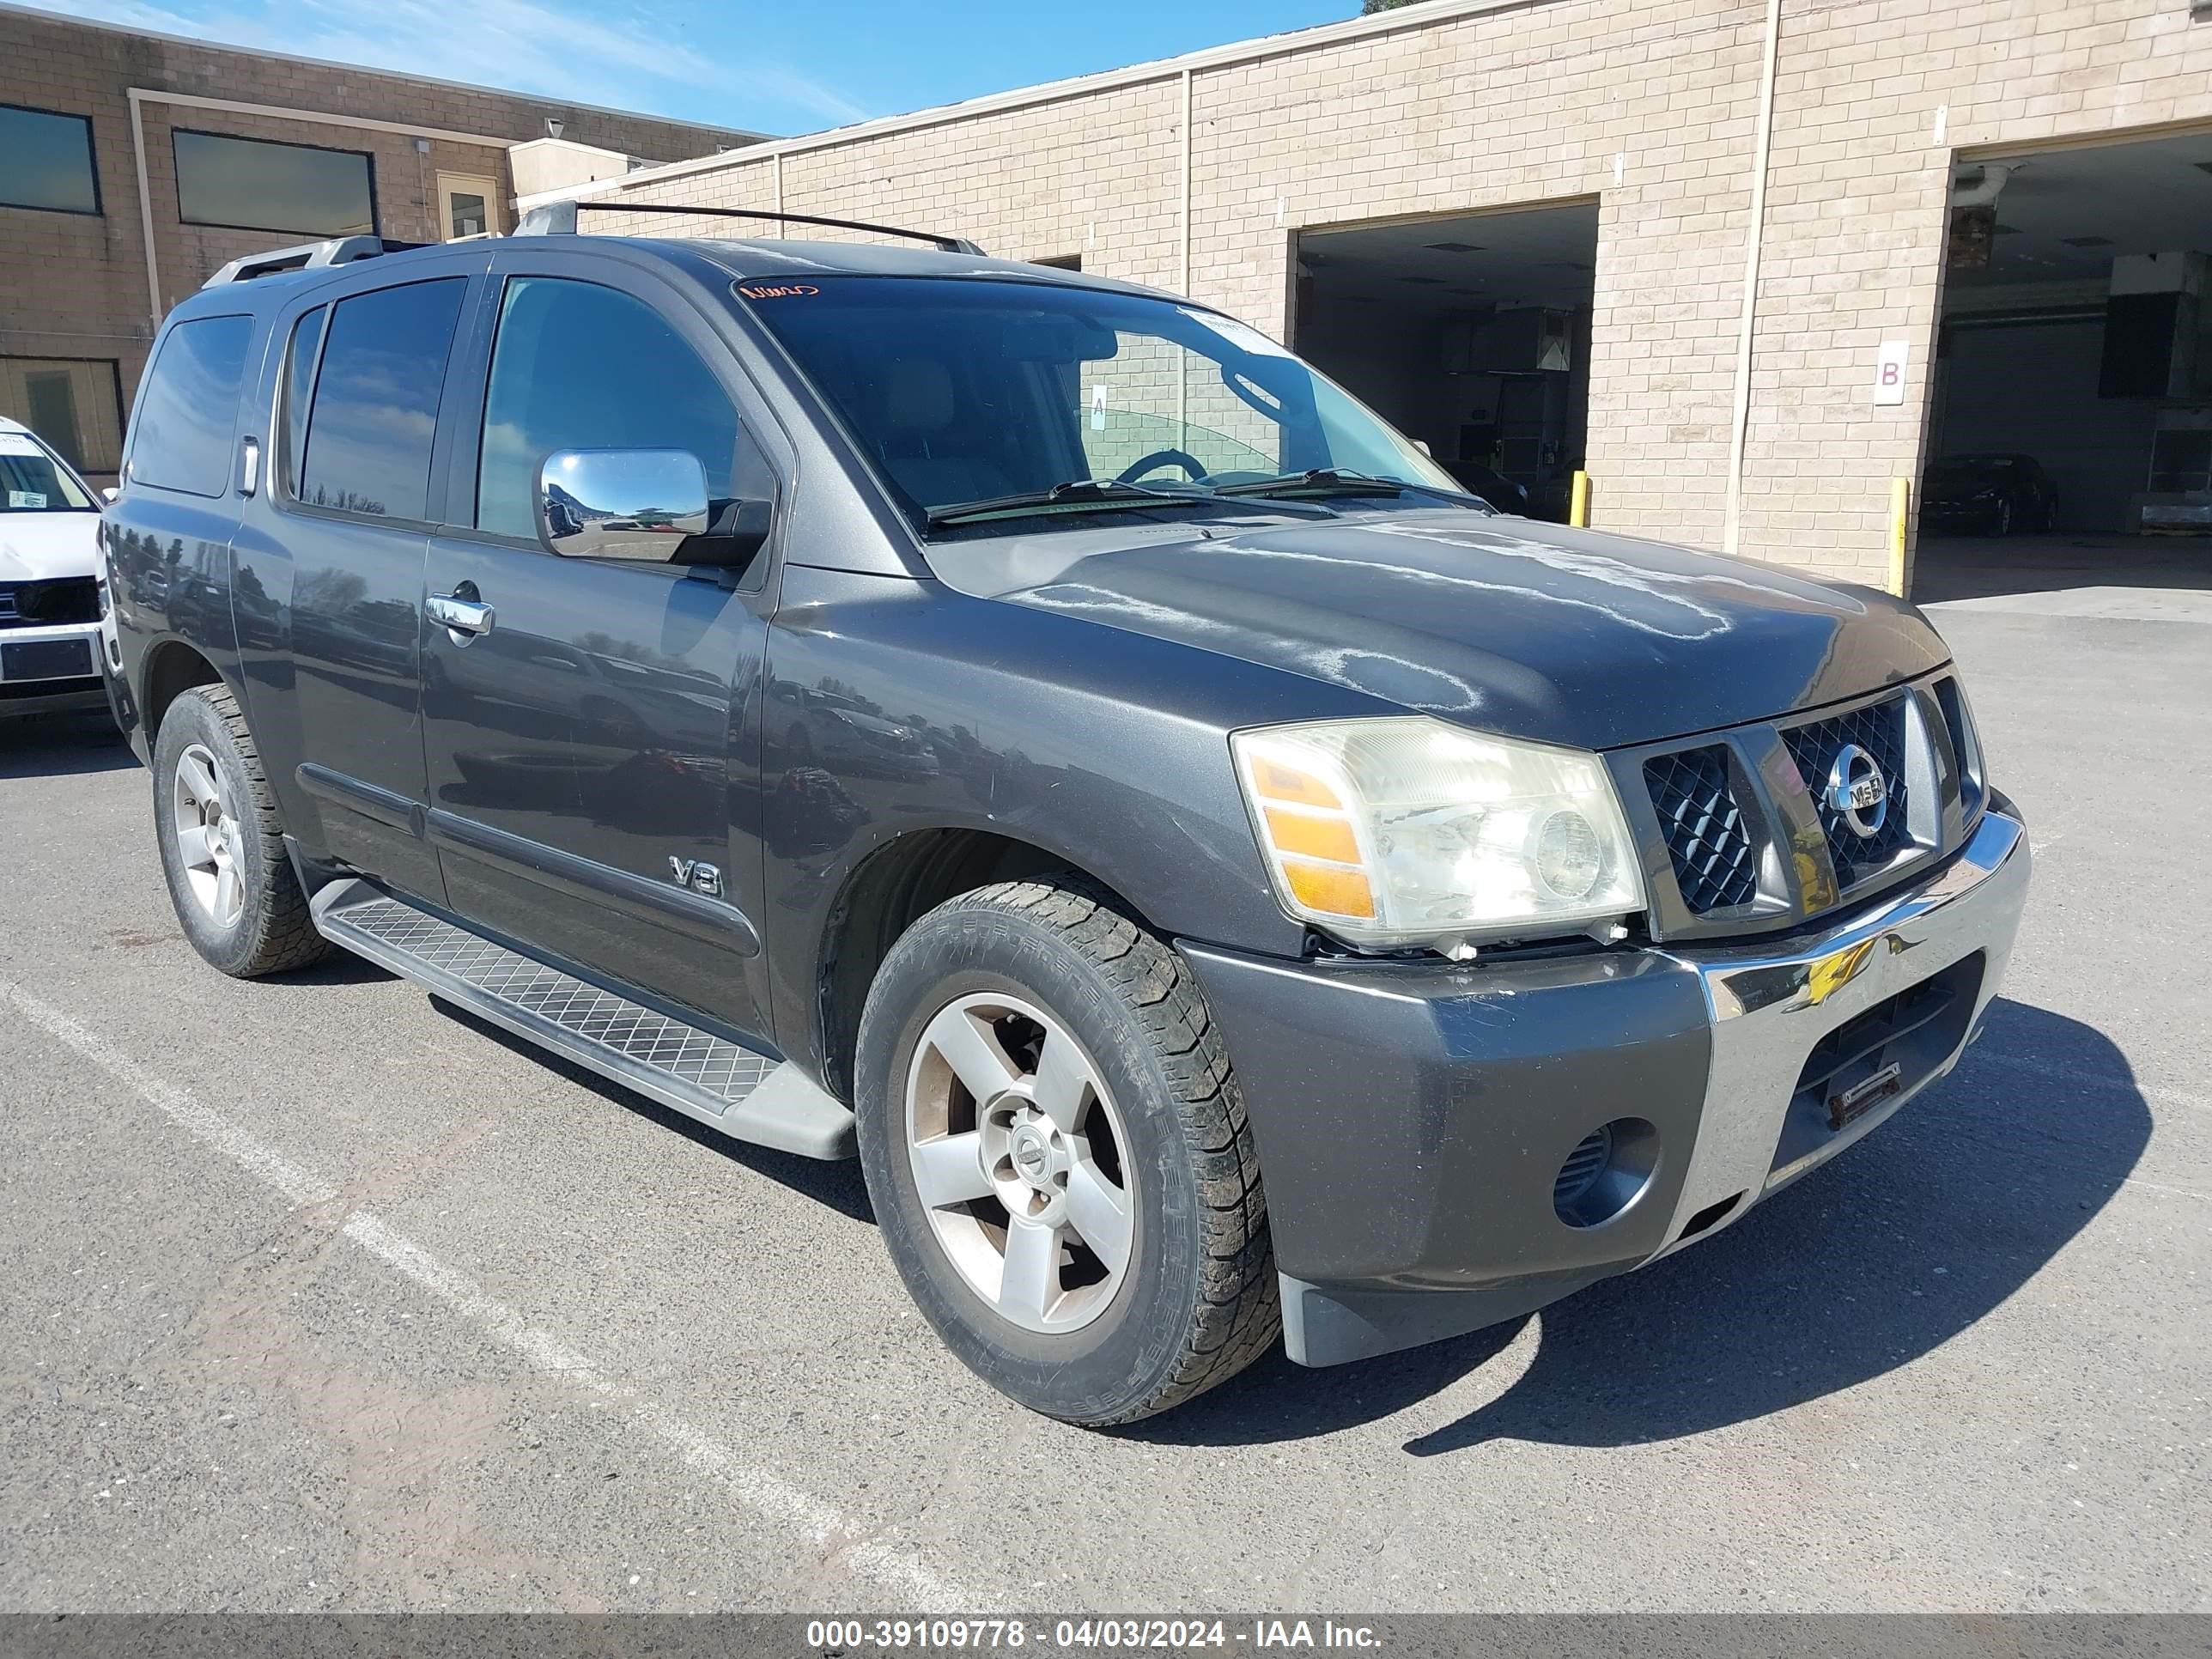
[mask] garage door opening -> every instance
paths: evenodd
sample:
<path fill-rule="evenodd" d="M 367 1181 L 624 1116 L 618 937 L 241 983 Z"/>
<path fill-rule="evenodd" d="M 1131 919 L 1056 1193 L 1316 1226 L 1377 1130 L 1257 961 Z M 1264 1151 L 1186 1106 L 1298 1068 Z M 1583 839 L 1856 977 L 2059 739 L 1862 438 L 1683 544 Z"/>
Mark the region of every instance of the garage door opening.
<path fill-rule="evenodd" d="M 1297 242 L 1293 344 L 1302 355 L 1430 450 L 1466 486 L 1506 510 L 1558 521 L 1567 517 L 1571 474 L 1583 465 L 1587 428 L 1589 328 L 1598 226 L 1598 205 L 1584 204 L 1301 233 Z"/>
<path fill-rule="evenodd" d="M 1954 167 L 1945 290 L 1935 367 L 1914 596 L 1923 600 L 2087 586 L 2212 586 L 2212 131 L 1960 163 Z"/>

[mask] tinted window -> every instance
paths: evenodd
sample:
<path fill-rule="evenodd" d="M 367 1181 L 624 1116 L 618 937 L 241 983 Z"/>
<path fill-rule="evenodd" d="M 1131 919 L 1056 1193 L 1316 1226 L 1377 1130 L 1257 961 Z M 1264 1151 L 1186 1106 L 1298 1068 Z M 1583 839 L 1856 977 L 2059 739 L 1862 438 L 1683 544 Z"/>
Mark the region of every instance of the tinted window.
<path fill-rule="evenodd" d="M 375 291 L 335 305 L 314 386 L 297 495 L 312 504 L 404 519 L 424 520 L 436 411 L 447 362 L 467 283 L 461 277 Z"/>
<path fill-rule="evenodd" d="M 288 350 L 284 386 L 284 445 L 282 462 L 283 487 L 295 495 L 298 494 L 313 380 L 328 308 L 319 307 L 302 316 L 295 325 Z"/>
<path fill-rule="evenodd" d="M 100 209 L 89 120 L 82 116 L 0 105 L 0 205 L 95 214 Z"/>
<path fill-rule="evenodd" d="M 684 449 L 694 453 L 705 468 L 710 497 L 770 493 L 750 473 L 744 489 L 733 483 L 740 426 L 732 404 L 702 360 L 650 307 L 617 290 L 576 282 L 532 277 L 510 280 L 504 298 L 491 367 L 479 471 L 477 526 L 494 533 L 534 538 L 536 472 L 545 456 L 555 450 L 582 448 Z"/>
<path fill-rule="evenodd" d="M 362 153 L 180 131 L 173 133 L 179 215 L 185 223 L 301 232 L 326 236 L 374 232 L 374 218 L 370 157 Z"/>
<path fill-rule="evenodd" d="M 1453 481 L 1412 444 L 1279 345 L 1235 319 L 1164 298 L 1042 283 L 824 275 L 805 283 L 739 282 L 734 289 L 831 403 L 882 474 L 912 506 L 930 510 L 1036 491 L 1081 477 L 1127 477 L 1204 490 L 1328 467 L 1452 491 Z"/>
<path fill-rule="evenodd" d="M 149 374 L 137 415 L 131 442 L 131 480 L 211 497 L 224 494 L 230 477 L 232 437 L 252 319 L 244 315 L 186 320 L 168 331 Z"/>

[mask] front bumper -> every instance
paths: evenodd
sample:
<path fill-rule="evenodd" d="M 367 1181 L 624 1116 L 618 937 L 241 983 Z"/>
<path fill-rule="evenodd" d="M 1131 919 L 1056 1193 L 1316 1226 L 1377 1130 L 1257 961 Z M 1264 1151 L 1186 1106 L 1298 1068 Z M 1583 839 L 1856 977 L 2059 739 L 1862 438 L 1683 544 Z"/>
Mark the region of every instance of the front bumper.
<path fill-rule="evenodd" d="M 109 707 L 103 683 L 104 649 L 100 623 L 88 622 L 35 626 L 12 626 L 0 630 L 0 719 Z"/>
<path fill-rule="evenodd" d="M 1243 1083 L 1266 1184 L 1291 1358 L 1322 1365 L 1413 1346 L 1514 1317 L 1714 1233 L 1869 1131 L 1957 1062 L 2002 977 L 2024 900 L 2031 862 L 2022 821 L 1999 798 L 1964 848 L 1937 870 L 1809 935 L 1707 948 L 1621 951 L 1458 966 L 1365 962 L 1288 963 L 1185 944 Z M 1578 1145 L 1611 1124 L 1605 1170 L 1579 1197 L 1559 1182 Z"/>

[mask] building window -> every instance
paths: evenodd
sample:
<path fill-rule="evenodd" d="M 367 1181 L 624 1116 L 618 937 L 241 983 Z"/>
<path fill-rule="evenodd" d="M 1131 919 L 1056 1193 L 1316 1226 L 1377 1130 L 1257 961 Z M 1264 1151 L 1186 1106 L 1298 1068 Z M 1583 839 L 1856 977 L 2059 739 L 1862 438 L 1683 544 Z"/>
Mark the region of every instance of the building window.
<path fill-rule="evenodd" d="M 188 224 L 333 236 L 374 234 L 375 218 L 372 159 L 368 153 L 223 136 L 179 129 L 172 133 L 180 220 Z"/>
<path fill-rule="evenodd" d="M 50 358 L 46 356 L 0 356 L 0 412 L 38 434 L 80 473 L 113 473 L 124 459 L 124 423 L 122 420 L 122 375 L 112 358 Z"/>
<path fill-rule="evenodd" d="M 41 437 L 82 474 L 116 474 L 120 462 L 121 433 L 118 366 L 112 360 L 60 360 L 0 357 L 0 414 L 21 422 Z"/>
<path fill-rule="evenodd" d="M 0 206 L 95 215 L 101 211 L 89 118 L 82 116 L 0 103 Z"/>

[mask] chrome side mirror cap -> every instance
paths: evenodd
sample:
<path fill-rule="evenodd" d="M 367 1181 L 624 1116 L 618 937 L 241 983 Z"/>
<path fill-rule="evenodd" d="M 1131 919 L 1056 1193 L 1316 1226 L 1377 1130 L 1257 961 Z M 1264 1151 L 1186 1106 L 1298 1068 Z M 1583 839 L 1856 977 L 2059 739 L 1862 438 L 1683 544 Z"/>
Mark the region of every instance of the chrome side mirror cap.
<path fill-rule="evenodd" d="M 548 550 L 562 556 L 663 562 L 673 559 L 688 538 L 705 533 L 709 526 L 709 501 L 703 467 L 696 455 L 679 450 L 569 450 L 551 453 L 538 470 L 537 515 L 540 540 Z"/>
<path fill-rule="evenodd" d="M 112 503 L 119 499 L 120 490 L 118 486 L 108 486 L 103 488 L 100 492 L 105 502 Z"/>

